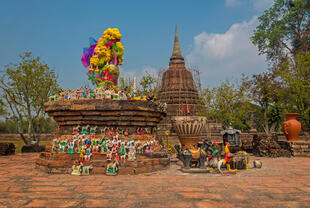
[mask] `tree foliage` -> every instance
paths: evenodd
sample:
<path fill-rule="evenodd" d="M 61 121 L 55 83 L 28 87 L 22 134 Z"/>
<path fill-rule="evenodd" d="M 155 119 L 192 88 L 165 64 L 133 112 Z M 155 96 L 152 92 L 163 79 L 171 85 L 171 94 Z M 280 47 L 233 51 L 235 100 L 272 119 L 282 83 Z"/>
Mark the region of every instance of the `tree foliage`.
<path fill-rule="evenodd" d="M 250 104 L 245 96 L 242 88 L 233 83 L 226 81 L 227 82 L 222 82 L 220 86 L 209 89 L 210 88 L 203 89 L 201 93 L 201 102 L 203 105 L 202 111 L 198 114 L 206 116 L 208 120 L 212 120 L 219 121 L 223 122 L 223 127 L 226 128 L 230 126 L 230 125 L 235 128 L 243 130 L 247 130 L 251 127 L 250 120 Z"/>
<path fill-rule="evenodd" d="M 6 115 L 7 111 L 6 110 L 5 103 L 4 103 L 2 98 L 0 98 L 0 116 L 2 116 Z"/>
<path fill-rule="evenodd" d="M 137 94 L 140 96 L 146 96 L 150 94 L 155 94 L 156 89 L 157 85 L 157 80 L 156 76 L 152 75 L 150 72 L 146 71 L 141 78 L 138 85 Z"/>
<path fill-rule="evenodd" d="M 243 86 L 246 91 L 247 97 L 255 104 L 259 105 L 262 117 L 261 118 L 261 123 L 257 125 L 262 127 L 265 132 L 272 132 L 276 130 L 280 125 L 282 118 L 282 111 L 279 105 L 279 91 L 281 87 L 280 81 L 276 79 L 276 76 L 271 72 L 266 72 L 259 74 L 254 74 L 251 79 L 247 78 L 243 79 Z"/>
<path fill-rule="evenodd" d="M 302 124 L 304 129 L 310 131 L 310 52 L 307 52 L 305 55 L 299 54 L 295 56 L 295 60 L 296 66 L 292 67 L 289 62 L 284 63 L 282 67 L 275 72 L 281 77 L 283 87 L 280 92 L 281 99 L 286 112 L 296 112 L 300 114 L 302 118 Z"/>
<path fill-rule="evenodd" d="M 258 18 L 260 24 L 255 28 L 254 34 L 251 38 L 253 44 L 257 46 L 260 54 L 266 54 L 267 60 L 274 64 L 278 64 L 289 58 L 292 62 L 295 55 L 299 53 L 304 53 L 310 50 L 310 0 L 276 0 L 275 1 L 272 7 L 264 11 L 263 15 Z"/>
<path fill-rule="evenodd" d="M 0 86 L 2 90 L 2 95 L 13 117 L 17 119 L 18 127 L 18 131 L 25 144 L 30 144 L 31 142 L 38 143 L 40 138 L 37 135 L 35 123 L 39 118 L 44 117 L 43 105 L 48 99 L 48 97 L 56 93 L 59 89 L 55 72 L 49 68 L 47 64 L 42 63 L 39 57 L 33 57 L 31 52 L 26 52 L 20 56 L 20 62 L 7 66 L 5 70 L 1 71 Z M 27 128 L 27 139 L 25 136 L 23 122 L 25 119 L 28 125 Z"/>

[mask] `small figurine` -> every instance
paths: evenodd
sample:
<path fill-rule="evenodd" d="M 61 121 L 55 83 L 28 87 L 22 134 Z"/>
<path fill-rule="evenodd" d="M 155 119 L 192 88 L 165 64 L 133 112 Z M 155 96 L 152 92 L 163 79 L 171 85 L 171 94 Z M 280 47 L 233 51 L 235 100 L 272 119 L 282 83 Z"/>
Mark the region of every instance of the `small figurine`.
<path fill-rule="evenodd" d="M 130 161 L 134 161 L 136 159 L 135 152 L 136 154 L 135 144 L 134 146 L 134 141 L 129 141 L 127 146 L 128 146 L 129 151 L 128 152 L 128 160 Z"/>
<path fill-rule="evenodd" d="M 75 163 L 72 167 L 72 171 L 71 175 L 81 175 L 82 168 L 81 167 L 83 166 L 79 165 L 78 165 Z"/>
<path fill-rule="evenodd" d="M 90 89 L 89 96 L 90 99 L 94 99 L 95 98 L 95 94 L 93 90 L 94 89 Z"/>
<path fill-rule="evenodd" d="M 106 175 L 117 175 L 118 171 L 119 162 L 118 161 L 115 161 L 108 163 L 106 173 Z"/>
<path fill-rule="evenodd" d="M 213 150 L 212 157 L 215 157 L 216 156 L 218 160 L 219 160 L 218 148 L 217 150 L 218 146 L 217 142 L 213 142 L 213 146 L 212 144 Z"/>
<path fill-rule="evenodd" d="M 104 140 L 102 144 L 102 152 L 106 152 L 104 153 L 108 152 L 107 141 L 108 140 Z"/>
<path fill-rule="evenodd" d="M 84 161 L 85 150 L 81 150 L 79 158 L 78 162 L 79 160 L 79 164 L 80 163 Z"/>
<path fill-rule="evenodd" d="M 227 142 L 226 141 L 225 150 L 224 148 L 225 154 L 225 158 L 219 161 L 218 164 L 218 169 L 221 174 L 223 174 L 222 170 L 221 172 L 221 167 L 223 163 L 225 165 L 226 163 L 226 167 L 229 172 L 234 172 L 230 167 L 230 163 L 229 163 L 232 159 L 233 155 L 230 153 L 229 148 L 230 144 Z"/>
<path fill-rule="evenodd" d="M 128 136 L 129 134 L 128 129 L 125 129 L 124 134 L 123 132 L 124 136 Z"/>
<path fill-rule="evenodd" d="M 96 125 L 94 128 L 93 126 L 90 130 L 90 134 L 96 134 L 97 130 L 98 127 Z"/>
<path fill-rule="evenodd" d="M 71 140 L 68 146 L 68 150 L 67 154 L 74 154 L 75 153 L 74 150 L 74 142 L 72 141 Z"/>
<path fill-rule="evenodd" d="M 125 162 L 126 158 L 126 154 L 121 154 L 120 157 L 121 162 Z"/>
<path fill-rule="evenodd" d="M 85 144 L 87 147 L 88 149 L 91 145 L 91 140 L 92 139 L 88 138 L 85 140 Z"/>
<path fill-rule="evenodd" d="M 113 161 L 119 161 L 119 157 L 118 153 L 115 153 L 113 157 Z"/>
<path fill-rule="evenodd" d="M 137 135 L 144 135 L 144 133 L 143 128 L 138 128 L 137 131 Z"/>
<path fill-rule="evenodd" d="M 147 145 L 145 152 L 146 153 L 154 153 L 154 152 L 149 145 L 148 147 Z"/>
<path fill-rule="evenodd" d="M 91 165 L 89 166 L 83 166 L 82 169 L 82 175 L 89 175 L 90 171 L 91 168 L 92 170 L 93 166 Z"/>
<path fill-rule="evenodd" d="M 59 138 L 54 138 L 52 144 L 52 152 L 56 152 L 59 146 Z"/>
<path fill-rule="evenodd" d="M 88 135 L 88 131 L 87 126 L 83 126 L 81 134 L 86 135 Z"/>
<path fill-rule="evenodd" d="M 120 155 L 125 154 L 126 154 L 125 146 L 125 142 L 121 142 L 119 153 Z"/>
<path fill-rule="evenodd" d="M 92 146 L 96 146 L 96 140 L 93 136 L 91 139 L 91 144 Z"/>
<path fill-rule="evenodd" d="M 73 128 L 72 136 L 73 135 L 77 135 L 79 132 L 80 128 L 79 124 L 78 126 Z"/>
<path fill-rule="evenodd" d="M 112 141 L 113 147 L 118 147 L 118 136 L 114 136 Z"/>
<path fill-rule="evenodd" d="M 114 95 L 113 100 L 120 100 L 118 92 L 114 91 Z"/>
<path fill-rule="evenodd" d="M 92 147 L 92 153 L 97 153 L 99 148 L 98 145 L 96 145 Z"/>
<path fill-rule="evenodd" d="M 91 154 L 87 154 L 85 155 L 84 156 L 84 160 L 85 162 L 89 162 L 90 160 Z"/>
<path fill-rule="evenodd" d="M 113 160 L 112 159 L 112 152 L 110 151 L 108 151 L 106 156 L 106 160 L 109 161 Z"/>
<path fill-rule="evenodd" d="M 61 152 L 65 152 L 66 151 L 67 141 L 65 138 L 62 142 L 61 142 L 59 151 Z"/>
<path fill-rule="evenodd" d="M 133 151 L 129 151 L 128 156 L 128 161 L 134 161 L 136 159 L 135 152 Z"/>

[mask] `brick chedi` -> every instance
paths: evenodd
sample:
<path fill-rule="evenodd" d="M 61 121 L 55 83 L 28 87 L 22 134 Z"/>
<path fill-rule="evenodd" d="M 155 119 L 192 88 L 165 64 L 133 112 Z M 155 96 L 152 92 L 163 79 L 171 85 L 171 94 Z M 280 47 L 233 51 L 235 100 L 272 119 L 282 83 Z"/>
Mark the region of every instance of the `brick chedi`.
<path fill-rule="evenodd" d="M 158 99 L 162 102 L 167 103 L 167 112 L 168 116 L 175 116 L 179 115 L 188 114 L 194 115 L 197 114 L 198 107 L 197 104 L 198 96 L 198 92 L 193 79 L 192 72 L 186 69 L 184 59 L 181 53 L 180 48 L 178 37 L 177 28 L 176 26 L 175 31 L 175 35 L 174 46 L 171 58 L 170 57 L 169 68 L 163 73 L 162 80 L 162 84 L 159 91 Z"/>
<path fill-rule="evenodd" d="M 171 117 L 174 116 L 193 115 L 197 115 L 198 111 L 198 100 L 199 98 L 197 89 L 194 81 L 193 76 L 190 70 L 186 69 L 185 65 L 184 58 L 181 53 L 178 37 L 177 28 L 176 26 L 175 30 L 175 34 L 174 45 L 172 55 L 170 59 L 169 66 L 167 70 L 163 72 L 160 89 L 159 88 L 158 101 L 167 103 L 167 116 L 159 123 L 158 128 L 158 135 L 165 139 L 165 132 L 169 132 L 169 137 L 171 144 L 175 144 L 179 141 L 175 131 L 172 126 Z"/>

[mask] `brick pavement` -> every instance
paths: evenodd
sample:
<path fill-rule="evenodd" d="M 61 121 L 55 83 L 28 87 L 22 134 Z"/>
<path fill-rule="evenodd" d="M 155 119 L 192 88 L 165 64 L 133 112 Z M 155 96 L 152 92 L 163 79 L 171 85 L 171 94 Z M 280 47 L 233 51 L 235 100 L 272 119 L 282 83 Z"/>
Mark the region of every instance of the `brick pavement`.
<path fill-rule="evenodd" d="M 49 175 L 34 169 L 34 162 L 39 154 L 20 154 L 0 157 L 0 207 L 130 207 L 152 207 L 156 208 L 167 207 L 253 207 L 310 207 L 310 158 L 260 158 L 263 162 L 263 168 L 239 171 L 236 175 L 224 176 L 216 174 L 186 174 L 176 170 L 180 167 L 172 164 L 171 169 L 147 175 L 129 175 L 112 176 L 98 175 L 82 176 L 60 175 Z"/>

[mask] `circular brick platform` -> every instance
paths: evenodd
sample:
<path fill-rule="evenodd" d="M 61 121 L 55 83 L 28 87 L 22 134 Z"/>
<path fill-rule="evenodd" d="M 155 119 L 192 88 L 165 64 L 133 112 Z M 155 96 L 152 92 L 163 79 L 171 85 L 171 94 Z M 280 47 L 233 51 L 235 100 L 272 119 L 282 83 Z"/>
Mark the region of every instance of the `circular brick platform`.
<path fill-rule="evenodd" d="M 163 118 L 166 114 L 165 109 L 162 109 L 159 104 L 153 102 L 133 100 L 113 100 L 91 99 L 83 99 L 79 100 L 67 100 L 47 102 L 44 105 L 45 111 L 49 116 L 53 117 L 59 127 L 59 134 L 72 134 L 72 129 L 78 125 L 82 126 L 86 125 L 97 126 L 101 129 L 105 127 L 117 127 L 121 129 L 128 129 L 130 134 L 131 133 L 135 132 L 137 128 L 148 128 L 151 132 Z"/>

